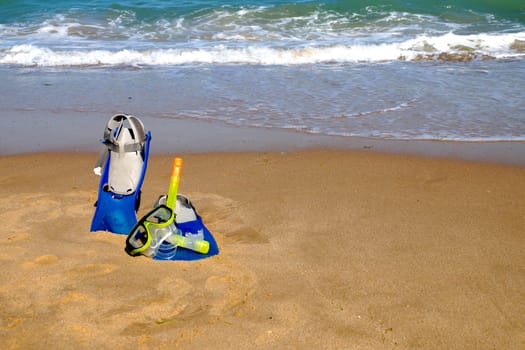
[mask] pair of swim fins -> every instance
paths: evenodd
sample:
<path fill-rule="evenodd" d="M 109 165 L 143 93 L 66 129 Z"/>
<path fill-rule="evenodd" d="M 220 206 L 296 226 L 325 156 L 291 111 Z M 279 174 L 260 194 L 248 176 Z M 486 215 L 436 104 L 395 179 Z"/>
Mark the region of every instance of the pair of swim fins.
<path fill-rule="evenodd" d="M 98 193 L 98 199 L 95 204 L 96 208 L 91 225 L 91 231 L 108 231 L 121 234 L 128 234 L 137 222 L 136 213 L 140 206 L 141 188 L 147 169 L 151 137 L 151 131 L 145 132 L 143 123 L 135 116 L 124 114 L 117 114 L 110 118 L 104 130 L 104 137 L 101 141 L 104 147 L 100 154 L 94 169 L 94 173 L 101 176 Z M 190 201 L 185 196 L 178 196 L 175 211 L 177 218 L 177 227 L 183 231 L 195 234 L 199 233 L 211 244 L 208 254 L 200 254 L 187 249 L 178 249 L 176 253 L 165 257 L 161 254 L 154 259 L 161 260 L 196 260 L 218 254 L 219 250 L 216 242 L 211 233 L 206 227 Z"/>

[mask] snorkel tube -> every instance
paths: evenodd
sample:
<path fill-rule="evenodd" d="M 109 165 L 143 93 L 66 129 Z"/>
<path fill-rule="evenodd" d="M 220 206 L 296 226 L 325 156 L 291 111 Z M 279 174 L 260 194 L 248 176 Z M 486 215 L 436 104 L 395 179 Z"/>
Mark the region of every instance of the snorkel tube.
<path fill-rule="evenodd" d="M 179 186 L 182 167 L 182 159 L 178 157 L 174 158 L 172 170 L 166 203 L 166 207 L 167 206 L 174 211 L 175 211 L 176 200 Z"/>
<path fill-rule="evenodd" d="M 175 246 L 186 248 L 203 254 L 207 254 L 209 250 L 209 242 L 202 239 L 195 239 L 182 235 L 180 231 L 176 227 L 174 223 L 169 227 L 175 230 L 174 234 L 167 237 L 166 240 Z M 171 209 L 175 214 L 175 209 L 176 203 L 182 168 L 182 159 L 178 157 L 174 158 L 168 193 L 166 200 L 166 206 Z"/>
<path fill-rule="evenodd" d="M 184 235 L 177 227 L 175 223 L 175 208 L 177 201 L 177 196 L 182 166 L 182 158 L 174 158 L 172 171 L 166 204 L 156 207 L 137 222 L 128 235 L 126 242 L 126 252 L 130 255 L 135 256 L 140 254 L 153 257 L 159 253 L 159 249 L 164 242 L 171 244 L 171 249 L 169 249 L 171 256 L 166 256 L 168 259 L 176 254 L 176 248 L 180 247 L 192 250 L 202 254 L 207 254 L 209 250 L 209 242 L 203 239 L 195 238 L 191 235 Z"/>

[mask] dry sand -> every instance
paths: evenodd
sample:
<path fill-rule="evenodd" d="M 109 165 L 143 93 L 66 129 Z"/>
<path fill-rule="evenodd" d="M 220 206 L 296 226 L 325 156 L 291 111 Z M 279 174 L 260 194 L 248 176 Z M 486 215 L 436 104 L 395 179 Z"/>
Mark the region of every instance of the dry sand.
<path fill-rule="evenodd" d="M 354 151 L 314 150 L 288 153 L 248 153 L 182 154 L 184 165 L 180 191 L 190 197 L 220 246 L 220 255 L 196 262 L 158 262 L 145 257 L 131 258 L 124 253 L 125 235 L 89 231 L 99 179 L 91 171 L 97 155 L 52 153 L 0 157 L 0 198 L 2 283 L 0 287 L 0 331 L 3 349 L 249 349 L 525 349 L 525 167 Z M 157 196 L 167 190 L 172 156 L 153 155 L 147 172 L 139 215 L 150 209 Z"/>

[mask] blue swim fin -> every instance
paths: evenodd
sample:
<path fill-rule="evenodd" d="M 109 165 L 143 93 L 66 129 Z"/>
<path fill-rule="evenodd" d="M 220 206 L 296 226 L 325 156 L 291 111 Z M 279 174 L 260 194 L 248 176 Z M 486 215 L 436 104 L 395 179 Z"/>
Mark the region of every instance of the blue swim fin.
<path fill-rule="evenodd" d="M 189 199 L 185 195 L 178 194 L 175 209 L 175 219 L 177 228 L 181 230 L 184 235 L 192 234 L 193 235 L 197 234 L 202 235 L 202 239 L 208 241 L 209 245 L 209 253 L 203 254 L 191 250 L 179 247 L 175 248 L 172 244 L 165 242 L 161 243 L 158 253 L 152 258 L 155 260 L 197 260 L 213 256 L 219 254 L 219 248 L 217 243 L 212 234 L 204 224 L 202 219 Z M 155 205 L 156 207 L 161 203 L 165 203 L 166 196 L 161 196 Z"/>
<path fill-rule="evenodd" d="M 95 204 L 96 208 L 91 225 L 91 231 L 103 230 L 127 235 L 137 221 L 136 213 L 140 205 L 141 188 L 147 168 L 151 135 L 149 131 L 145 134 L 142 122 L 136 117 L 123 114 L 119 114 L 112 117 L 107 124 L 102 142 L 105 146 L 94 170 L 101 176 L 98 193 L 98 199 Z"/>

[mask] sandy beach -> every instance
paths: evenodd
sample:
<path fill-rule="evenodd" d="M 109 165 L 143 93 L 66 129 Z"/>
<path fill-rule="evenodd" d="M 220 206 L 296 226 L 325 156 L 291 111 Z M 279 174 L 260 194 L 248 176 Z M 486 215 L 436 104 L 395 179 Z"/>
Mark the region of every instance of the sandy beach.
<path fill-rule="evenodd" d="M 220 255 L 194 262 L 162 262 L 143 257 L 132 258 L 124 253 L 125 235 L 89 231 L 99 179 L 91 172 L 96 153 L 43 153 L 0 156 L 0 204 L 3 280 L 0 290 L 0 326 L 4 349 L 207 349 L 395 349 L 523 349 L 525 345 L 525 215 L 525 168 L 521 166 L 381 153 L 370 150 L 315 150 L 286 152 L 265 152 L 152 155 L 146 177 L 139 216 L 147 211 L 159 194 L 166 192 L 172 155 L 185 158 L 180 190 L 191 199 L 220 246 Z"/>
<path fill-rule="evenodd" d="M 326 1 L 314 0 L 230 1 L 100 0 L 27 1 L 2 1 L 0 20 L 0 228 L 2 279 L 0 286 L 0 350 L 97 349 L 199 349 L 520 350 L 525 349 L 525 63 L 525 1 Z M 151 148 L 138 219 L 151 210 L 159 196 L 167 193 L 174 156 L 185 160 L 179 191 L 190 199 L 219 246 L 220 254 L 194 261 L 159 261 L 145 256 L 131 257 L 125 251 L 126 234 L 90 231 L 100 179 L 93 172 L 109 119 L 118 113 L 137 116 L 151 135 Z M 142 136 L 140 130 L 121 136 Z M 133 170 L 122 171 L 132 179 Z"/>

